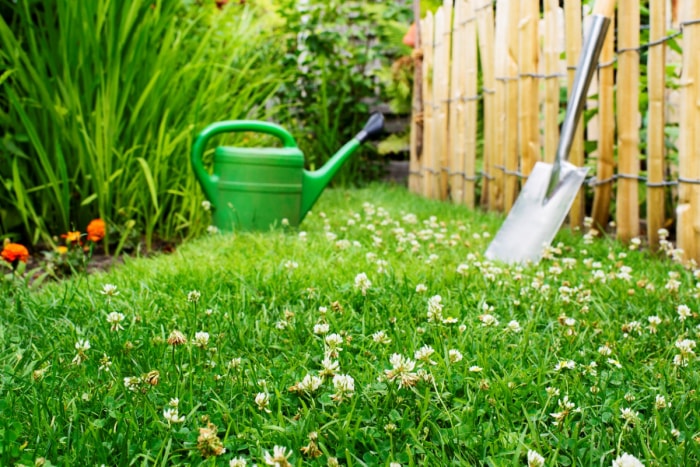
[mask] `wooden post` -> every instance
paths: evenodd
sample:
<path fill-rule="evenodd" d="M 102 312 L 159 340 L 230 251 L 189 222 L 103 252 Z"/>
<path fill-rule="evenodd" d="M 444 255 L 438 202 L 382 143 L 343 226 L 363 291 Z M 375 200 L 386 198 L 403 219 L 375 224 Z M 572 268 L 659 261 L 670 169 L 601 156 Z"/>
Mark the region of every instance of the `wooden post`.
<path fill-rule="evenodd" d="M 508 164 L 506 155 L 510 145 L 508 140 L 509 118 L 508 112 L 510 107 L 508 99 L 508 83 L 511 58 L 510 53 L 510 19 L 514 3 L 510 0 L 497 0 L 496 11 L 495 57 L 492 57 L 495 61 L 495 92 L 496 110 L 495 125 L 494 166 L 495 170 L 493 174 L 494 205 L 491 209 L 504 210 L 504 194 L 506 177 L 505 172 Z"/>
<path fill-rule="evenodd" d="M 413 55 L 414 65 L 414 76 L 412 98 L 412 111 L 410 133 L 410 152 L 408 185 L 410 193 L 421 193 L 421 179 L 424 173 L 420 170 L 423 153 L 423 101 L 422 88 L 423 84 L 422 61 L 422 49 L 420 17 L 420 0 L 414 0 L 413 5 L 415 28 L 415 39 Z"/>
<path fill-rule="evenodd" d="M 509 212 L 517 197 L 520 180 L 517 174 L 519 170 L 519 144 L 518 126 L 519 120 L 518 115 L 519 111 L 518 84 L 519 67 L 518 60 L 519 47 L 518 43 L 519 39 L 518 28 L 520 19 L 519 12 L 520 2 L 510 0 L 507 15 L 507 48 L 505 74 L 505 82 L 506 100 L 505 111 L 506 133 L 504 161 L 505 168 L 504 175 L 504 212 Z"/>
<path fill-rule="evenodd" d="M 568 90 L 567 95 L 570 96 L 580 55 L 582 43 L 582 12 L 580 0 L 567 0 L 564 4 L 565 12 L 566 34 L 566 57 L 568 73 Z M 576 130 L 569 155 L 569 161 L 573 164 L 580 167 L 584 165 L 583 136 L 583 123 L 581 120 L 578 125 Z M 580 190 L 572 205 L 569 216 L 569 221 L 572 228 L 580 227 L 583 223 L 583 219 L 585 214 L 584 203 L 583 190 Z"/>
<path fill-rule="evenodd" d="M 451 79 L 449 123 L 449 151 L 448 180 L 450 201 L 460 204 L 464 198 L 464 181 L 463 168 L 466 155 L 466 126 L 465 122 L 466 98 L 466 50 L 467 45 L 465 40 L 466 14 L 466 6 L 464 0 L 456 0 L 454 8 L 454 18 L 452 35 L 453 39 L 451 65 Z"/>
<path fill-rule="evenodd" d="M 559 33 L 561 26 L 558 19 L 559 11 L 558 0 L 544 0 L 544 20 L 545 26 L 543 52 L 546 79 L 544 103 L 544 161 L 553 164 L 559 139 L 559 132 L 560 80 L 559 75 L 560 69 Z"/>
<path fill-rule="evenodd" d="M 423 65 L 422 69 L 423 83 L 422 93 L 424 98 L 423 117 L 423 133 L 424 137 L 423 144 L 424 153 L 421 161 L 422 187 L 421 191 L 424 196 L 428 197 L 431 191 L 432 175 L 434 154 L 433 141 L 434 126 L 433 115 L 435 105 L 433 95 L 433 63 L 434 39 L 433 31 L 434 23 L 434 19 L 432 12 L 428 11 L 422 23 L 421 34 L 421 39 L 423 46 Z"/>
<path fill-rule="evenodd" d="M 465 113 L 465 159 L 463 168 L 465 180 L 463 202 L 470 207 L 475 207 L 476 169 L 478 110 L 478 67 L 476 33 L 476 21 L 474 5 L 476 0 L 467 0 L 465 4 L 466 16 L 466 21 L 464 34 L 466 62 L 465 66 L 466 74 L 465 91 L 467 98 Z"/>
<path fill-rule="evenodd" d="M 665 41 L 652 46 L 649 50 L 647 72 L 647 79 L 649 102 L 647 153 L 648 183 L 647 194 L 647 235 L 650 246 L 656 248 L 659 242 L 658 230 L 664 226 L 665 220 L 664 197 L 665 191 L 663 186 L 658 186 L 664 179 L 665 141 L 665 95 L 665 68 L 666 62 Z M 666 34 L 666 0 L 651 0 L 650 9 L 650 42 L 660 41 Z"/>
<path fill-rule="evenodd" d="M 604 41 L 599 60 L 601 66 L 598 73 L 599 81 L 599 137 L 597 151 L 598 155 L 596 173 L 596 179 L 605 182 L 595 187 L 593 208 L 592 212 L 593 224 L 598 229 L 605 229 L 608 223 L 610 212 L 612 188 L 612 179 L 614 171 L 614 148 L 615 126 L 614 103 L 614 70 L 613 66 L 615 37 L 614 30 L 615 18 L 611 17 L 611 24 Z"/>
<path fill-rule="evenodd" d="M 677 241 L 678 245 L 685 253 L 685 258 L 689 260 L 700 261 L 700 186 L 697 182 L 700 178 L 700 165 L 697 160 L 700 124 L 700 58 L 696 52 L 700 46 L 700 23 L 695 23 L 700 17 L 700 2 L 690 1 L 684 4 L 680 14 L 682 22 L 689 22 L 683 28 L 683 59 L 681 81 L 682 90 L 681 94 L 679 150 L 679 175 L 680 181 L 678 206 L 677 211 L 678 218 Z"/>
<path fill-rule="evenodd" d="M 519 66 L 520 70 L 519 93 L 519 129 L 520 139 L 521 171 L 524 175 L 528 175 L 536 162 L 540 160 L 539 127 L 539 81 L 536 76 L 538 71 L 538 35 L 539 13 L 539 0 L 521 0 L 519 34 Z"/>
<path fill-rule="evenodd" d="M 494 41 L 494 19 L 493 6 L 490 0 L 477 0 L 476 14 L 478 23 L 477 27 L 479 47 L 479 53 L 482 76 L 482 90 L 484 105 L 483 130 L 484 136 L 483 159 L 483 168 L 484 176 L 482 186 L 482 192 L 481 203 L 487 205 L 488 209 L 496 209 L 496 192 L 497 186 L 495 182 L 495 136 L 496 119 L 495 98 Z"/>
<path fill-rule="evenodd" d="M 618 133 L 618 184 L 616 214 L 617 238 L 622 241 L 627 241 L 639 235 L 638 175 L 639 171 L 639 53 L 640 4 L 638 0 L 619 0 L 618 41 L 617 119 Z"/>

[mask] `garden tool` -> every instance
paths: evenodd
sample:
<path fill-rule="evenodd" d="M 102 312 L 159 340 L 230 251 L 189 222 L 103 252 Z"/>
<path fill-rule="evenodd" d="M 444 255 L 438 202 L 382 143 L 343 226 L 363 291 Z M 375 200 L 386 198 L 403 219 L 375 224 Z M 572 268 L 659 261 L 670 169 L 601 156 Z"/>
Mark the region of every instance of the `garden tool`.
<path fill-rule="evenodd" d="M 581 187 L 588 171 L 586 167 L 579 168 L 567 161 L 576 129 L 581 116 L 587 91 L 595 71 L 602 46 L 613 15 L 615 4 L 615 0 L 597 0 L 594 13 L 577 67 L 564 121 L 561 128 L 560 138 L 553 165 L 542 162 L 536 163 L 516 201 L 503 224 L 486 251 L 485 256 L 489 259 L 512 263 L 538 263 L 545 248 L 550 245 L 560 227 Z"/>
<path fill-rule="evenodd" d="M 304 170 L 304 156 L 292 135 L 278 125 L 269 122 L 248 120 L 223 121 L 211 124 L 198 135 L 192 149 L 191 160 L 195 174 L 213 208 L 213 225 L 221 231 L 242 230 L 263 230 L 283 223 L 292 226 L 298 226 L 335 174 L 352 153 L 358 149 L 363 142 L 380 134 L 383 130 L 384 118 L 381 113 L 375 113 L 370 118 L 363 129 L 328 160 L 324 166 L 315 171 Z M 213 136 L 232 132 L 251 132 L 272 135 L 281 141 L 283 147 L 257 148 L 220 146 L 215 149 L 212 175 L 205 169 L 202 159 L 207 143 Z"/>

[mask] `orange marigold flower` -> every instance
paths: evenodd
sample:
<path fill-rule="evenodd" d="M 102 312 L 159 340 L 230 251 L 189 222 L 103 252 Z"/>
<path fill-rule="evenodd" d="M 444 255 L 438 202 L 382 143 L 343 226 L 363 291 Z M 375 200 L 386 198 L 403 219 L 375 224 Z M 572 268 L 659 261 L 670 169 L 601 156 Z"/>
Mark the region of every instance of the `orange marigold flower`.
<path fill-rule="evenodd" d="M 20 244 L 14 243 L 7 243 L 4 247 L 0 255 L 4 260 L 14 265 L 19 261 L 21 261 L 26 263 L 29 257 L 29 253 L 26 247 Z"/>
<path fill-rule="evenodd" d="M 99 242 L 104 238 L 105 234 L 105 230 L 106 226 L 104 221 L 98 218 L 93 220 L 88 224 L 87 229 L 87 240 L 93 242 Z"/>
<path fill-rule="evenodd" d="M 81 232 L 77 231 L 69 231 L 68 233 L 60 235 L 62 236 L 60 237 L 66 239 L 66 243 L 70 243 L 71 244 L 76 243 L 80 243 Z"/>

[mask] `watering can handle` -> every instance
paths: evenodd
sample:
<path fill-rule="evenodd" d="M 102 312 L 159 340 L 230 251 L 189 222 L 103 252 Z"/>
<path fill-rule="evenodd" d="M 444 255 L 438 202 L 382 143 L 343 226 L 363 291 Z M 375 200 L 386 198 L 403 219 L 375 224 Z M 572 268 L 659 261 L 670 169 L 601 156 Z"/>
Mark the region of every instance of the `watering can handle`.
<path fill-rule="evenodd" d="M 232 120 L 230 121 L 223 121 L 214 123 L 205 128 L 197 137 L 192 147 L 191 160 L 195 174 L 198 179 L 207 198 L 216 205 L 215 199 L 217 195 L 216 184 L 218 180 L 216 176 L 208 173 L 203 166 L 202 159 L 208 141 L 213 137 L 222 133 L 239 132 L 247 132 L 264 133 L 279 138 L 285 148 L 297 148 L 296 142 L 292 135 L 279 125 L 267 122 L 251 120 Z"/>

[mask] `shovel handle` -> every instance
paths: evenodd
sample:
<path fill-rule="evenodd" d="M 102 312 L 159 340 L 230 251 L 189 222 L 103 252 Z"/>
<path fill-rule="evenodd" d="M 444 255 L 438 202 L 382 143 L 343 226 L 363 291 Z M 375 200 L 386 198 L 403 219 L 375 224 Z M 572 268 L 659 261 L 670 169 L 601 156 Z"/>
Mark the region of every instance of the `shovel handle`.
<path fill-rule="evenodd" d="M 616 0 L 598 0 L 595 4 L 593 14 L 604 16 L 608 18 L 612 18 L 615 8 Z"/>

